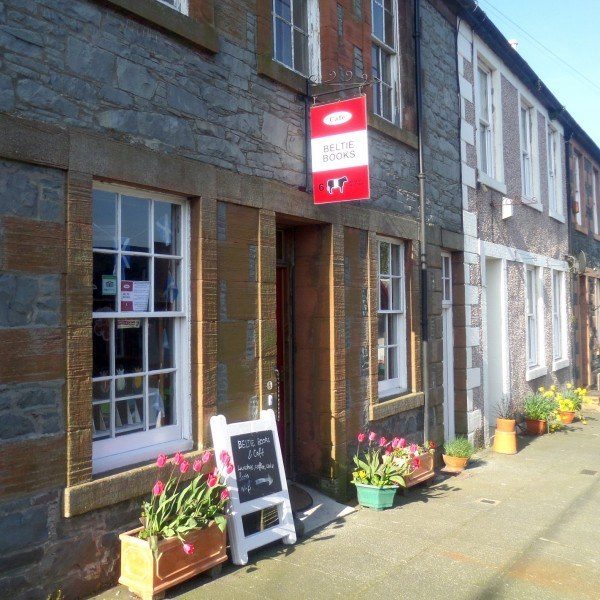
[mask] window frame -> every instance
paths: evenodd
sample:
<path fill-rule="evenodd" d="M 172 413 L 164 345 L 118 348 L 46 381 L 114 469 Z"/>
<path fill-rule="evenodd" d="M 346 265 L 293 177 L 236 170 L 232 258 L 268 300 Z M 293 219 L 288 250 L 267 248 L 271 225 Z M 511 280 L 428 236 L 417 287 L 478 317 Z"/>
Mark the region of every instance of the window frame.
<path fill-rule="evenodd" d="M 573 192 L 575 201 L 577 204 L 578 209 L 575 213 L 575 222 L 576 226 L 583 229 L 584 225 L 583 220 L 583 205 L 582 200 L 583 196 L 581 187 L 581 164 L 583 160 L 583 156 L 576 150 L 574 152 L 574 167 L 573 172 L 574 188 Z"/>
<path fill-rule="evenodd" d="M 552 269 L 552 327 L 553 371 L 566 367 L 569 363 L 568 358 L 568 343 L 566 315 L 566 275 L 564 271 L 556 269 Z"/>
<path fill-rule="evenodd" d="M 544 338 L 544 309 L 543 286 L 544 268 L 530 264 L 525 264 L 525 318 L 526 340 L 526 380 L 531 380 L 546 374 Z M 530 300 L 530 280 L 533 286 Z"/>
<path fill-rule="evenodd" d="M 494 123 L 493 82 L 493 69 L 484 61 L 478 56 L 477 71 L 477 118 L 478 140 L 479 151 L 478 152 L 478 165 L 480 172 L 493 179 L 496 179 L 496 153 L 494 145 L 494 134 L 495 130 Z M 488 119 L 484 119 L 481 103 L 481 72 L 486 76 L 486 94 Z M 483 158 L 484 152 L 483 141 L 480 136 L 482 129 L 485 134 L 485 140 L 486 166 L 483 165 Z"/>
<path fill-rule="evenodd" d="M 596 236 L 600 235 L 600 217 L 598 209 L 598 189 L 600 172 L 592 165 L 592 184 L 591 189 L 592 193 L 593 213 L 593 222 L 592 226 L 594 235 Z"/>
<path fill-rule="evenodd" d="M 385 0 L 371 0 L 371 69 L 373 82 L 372 109 L 373 113 L 382 119 L 398 127 L 401 127 L 400 61 L 399 9 L 398 0 L 392 0 L 393 18 L 393 27 L 394 47 L 389 46 L 385 40 L 381 40 L 374 32 L 374 3 L 382 8 L 384 15 L 383 29 L 385 33 Z M 391 92 L 391 118 L 386 117 L 383 113 L 383 85 L 388 86 L 383 81 L 382 59 L 383 53 L 390 58 L 390 79 L 389 88 Z M 378 55 L 378 68 L 380 79 L 375 76 L 373 63 L 374 53 Z M 381 112 L 377 111 L 376 90 L 379 90 L 379 94 L 381 106 Z"/>
<path fill-rule="evenodd" d="M 379 363 L 379 353 L 383 348 L 387 359 L 387 349 L 392 347 L 396 348 L 396 367 L 398 376 L 392 379 L 378 380 L 378 395 L 381 402 L 393 397 L 408 392 L 407 365 L 408 361 L 407 350 L 407 313 L 406 290 L 406 244 L 400 240 L 377 236 L 377 320 L 381 314 L 390 315 L 397 315 L 396 329 L 397 331 L 395 343 L 390 344 L 387 336 L 388 326 L 386 318 L 386 333 L 383 346 L 379 346 L 379 332 L 377 336 L 377 354 Z M 396 309 L 392 308 L 381 310 L 381 279 L 399 279 L 400 308 Z M 388 244 L 390 251 L 390 273 L 381 273 L 381 249 L 383 244 Z M 399 265 L 400 271 L 398 275 L 392 274 L 392 262 L 391 255 L 393 245 L 399 248 Z M 390 290 L 392 285 L 390 281 Z"/>
<path fill-rule="evenodd" d="M 521 188 L 521 193 L 523 201 L 529 205 L 539 203 L 535 196 L 534 152 L 534 107 L 521 96 L 519 106 L 519 126 L 520 148 Z M 529 167 L 529 177 L 526 176 L 527 163 Z M 526 120 L 525 124 L 523 121 L 524 113 Z"/>
<path fill-rule="evenodd" d="M 290 0 L 290 13 L 291 21 L 287 21 L 284 17 L 277 14 L 276 9 L 276 0 L 269 0 L 270 4 L 272 33 L 272 60 L 304 78 L 310 78 L 320 82 L 321 75 L 320 44 L 320 16 L 318 0 L 307 0 L 306 5 L 307 22 L 305 31 L 294 23 L 294 3 L 303 0 Z M 290 37 L 292 65 L 288 65 L 277 57 L 277 20 L 282 21 L 285 25 L 290 27 L 291 31 Z M 300 32 L 306 40 L 306 73 L 296 68 L 294 48 L 295 42 L 295 31 Z"/>
<path fill-rule="evenodd" d="M 560 132 L 550 123 L 547 124 L 547 166 L 548 188 L 548 195 L 549 215 L 554 218 L 564 222 L 562 187 L 561 151 L 560 136 Z"/>
<path fill-rule="evenodd" d="M 181 246 L 179 255 L 181 259 L 179 295 L 182 301 L 178 311 L 121 311 L 118 305 L 118 289 L 115 311 L 92 311 L 91 319 L 111 319 L 110 345 L 111 361 L 114 354 L 116 323 L 118 319 L 144 319 L 144 347 L 147 351 L 148 318 L 173 318 L 175 331 L 174 367 L 149 371 L 145 368 L 142 375 L 150 377 L 165 372 L 174 372 L 176 424 L 115 437 L 111 437 L 92 441 L 92 472 L 96 474 L 150 460 L 160 452 L 189 451 L 193 446 L 191 419 L 192 406 L 191 397 L 191 349 L 190 246 L 190 213 L 188 202 L 183 198 L 139 188 L 94 181 L 92 191 L 100 190 L 118 194 L 117 212 L 120 210 L 120 195 L 127 195 L 180 205 L 181 231 Z M 117 257 L 117 288 L 120 289 L 121 276 L 120 219 L 117 218 L 115 234 L 119 246 L 114 252 L 92 249 L 92 253 L 113 254 Z M 143 256 L 162 256 L 154 251 L 154 225 L 149 228 L 149 252 Z M 110 400 L 111 412 L 115 402 L 130 397 L 117 398 L 112 384 Z M 103 377 L 92 377 L 93 383 L 116 378 L 116 373 Z M 153 287 L 151 282 L 149 294 L 153 295 Z M 92 395 L 90 409 L 95 404 Z M 144 442 L 151 437 L 156 441 Z M 145 390 L 144 401 L 149 396 Z"/>

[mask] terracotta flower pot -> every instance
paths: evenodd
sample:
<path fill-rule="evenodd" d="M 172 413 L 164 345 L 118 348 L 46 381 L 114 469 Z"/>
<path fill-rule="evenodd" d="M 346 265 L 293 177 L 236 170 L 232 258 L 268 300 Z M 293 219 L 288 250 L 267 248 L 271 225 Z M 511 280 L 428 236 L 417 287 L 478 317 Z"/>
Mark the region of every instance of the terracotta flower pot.
<path fill-rule="evenodd" d="M 467 458 L 456 457 L 443 454 L 442 456 L 446 466 L 445 471 L 449 472 L 458 473 L 463 471 L 466 467 L 469 459 Z"/>
<path fill-rule="evenodd" d="M 194 530 L 185 536 L 186 542 L 194 545 L 195 551 L 190 556 L 183 551 L 181 540 L 175 537 L 158 541 L 157 558 L 153 554 L 149 542 L 138 537 L 141 527 L 120 535 L 121 545 L 121 575 L 118 582 L 128 587 L 130 591 L 145 600 L 151 600 L 162 597 L 164 591 L 204 571 L 217 568 L 227 560 L 226 549 L 226 534 L 214 524 L 205 529 Z"/>
<path fill-rule="evenodd" d="M 526 425 L 527 435 L 542 435 L 547 433 L 547 421 L 545 420 L 525 419 Z"/>
<path fill-rule="evenodd" d="M 497 431 L 510 432 L 514 432 L 516 429 L 516 419 L 512 419 L 496 418 L 496 427 Z"/>
<path fill-rule="evenodd" d="M 559 417 L 562 423 L 566 424 L 570 424 L 572 423 L 574 419 L 576 414 L 575 411 L 559 411 Z"/>
<path fill-rule="evenodd" d="M 420 464 L 419 468 L 415 470 L 405 478 L 405 482 L 406 488 L 409 488 L 423 482 L 431 479 L 435 476 L 434 467 L 434 455 L 428 452 L 427 453 L 419 456 Z"/>
<path fill-rule="evenodd" d="M 505 431 L 498 429 L 496 429 L 493 442 L 493 451 L 497 453 L 506 454 L 515 454 L 517 451 L 517 438 L 516 431 Z"/>

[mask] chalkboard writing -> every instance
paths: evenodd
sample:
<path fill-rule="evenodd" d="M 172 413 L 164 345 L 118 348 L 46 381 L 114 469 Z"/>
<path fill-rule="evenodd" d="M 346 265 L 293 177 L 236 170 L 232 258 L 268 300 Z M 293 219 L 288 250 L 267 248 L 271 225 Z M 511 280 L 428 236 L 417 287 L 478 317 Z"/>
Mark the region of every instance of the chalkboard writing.
<path fill-rule="evenodd" d="M 278 492 L 282 490 L 273 436 L 273 432 L 268 430 L 231 436 L 231 445 L 233 460 L 235 467 L 240 504 Z"/>

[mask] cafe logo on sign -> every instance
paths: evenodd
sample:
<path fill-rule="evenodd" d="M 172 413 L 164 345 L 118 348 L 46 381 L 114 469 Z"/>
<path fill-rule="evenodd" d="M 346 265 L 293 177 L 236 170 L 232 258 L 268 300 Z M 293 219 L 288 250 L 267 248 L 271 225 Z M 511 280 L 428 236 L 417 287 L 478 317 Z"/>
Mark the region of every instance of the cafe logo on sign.
<path fill-rule="evenodd" d="M 318 204 L 369 199 L 370 195 L 366 101 L 366 97 L 362 96 L 353 99 L 311 107 L 311 143 L 314 203 Z"/>

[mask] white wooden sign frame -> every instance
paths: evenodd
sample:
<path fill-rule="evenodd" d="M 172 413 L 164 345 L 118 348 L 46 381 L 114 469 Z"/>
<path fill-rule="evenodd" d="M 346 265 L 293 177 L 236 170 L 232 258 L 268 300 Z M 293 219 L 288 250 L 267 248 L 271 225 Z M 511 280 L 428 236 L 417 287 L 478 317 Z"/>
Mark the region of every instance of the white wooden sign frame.
<path fill-rule="evenodd" d="M 224 415 L 212 416 L 210 423 L 217 465 L 221 468 L 220 454 L 225 449 L 232 458 L 231 436 L 270 430 L 272 433 L 281 484 L 281 491 L 256 499 L 240 503 L 236 472 L 235 468 L 231 474 L 225 474 L 225 482 L 230 494 L 230 510 L 227 517 L 230 545 L 233 562 L 237 565 L 244 565 L 248 563 L 248 552 L 280 539 L 287 545 L 293 545 L 297 539 L 278 434 L 275 415 L 272 409 L 261 410 L 259 420 L 232 423 L 228 424 Z M 278 524 L 265 530 L 246 536 L 243 529 L 242 516 L 273 507 L 277 507 L 278 517 Z"/>

